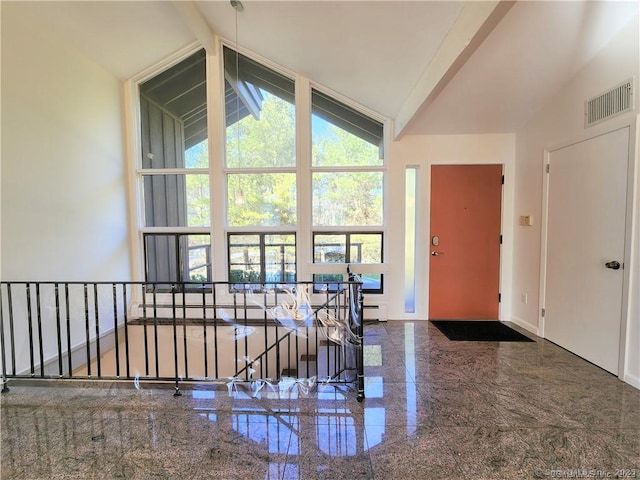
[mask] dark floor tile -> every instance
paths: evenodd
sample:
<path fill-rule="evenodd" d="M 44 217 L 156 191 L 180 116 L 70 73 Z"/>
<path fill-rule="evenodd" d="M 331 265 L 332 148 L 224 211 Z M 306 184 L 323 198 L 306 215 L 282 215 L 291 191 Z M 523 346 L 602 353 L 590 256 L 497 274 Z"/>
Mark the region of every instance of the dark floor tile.
<path fill-rule="evenodd" d="M 436 427 L 401 427 L 393 426 L 388 428 L 383 432 L 379 432 L 372 428 L 367 427 L 369 450 L 375 478 L 384 479 L 413 479 L 464 478 L 464 473 L 459 467 L 454 454 L 448 444 L 442 431 Z"/>
<path fill-rule="evenodd" d="M 491 479 L 524 478 L 531 477 L 537 469 L 541 467 L 542 463 L 536 463 L 531 448 L 512 427 L 455 427 L 441 428 L 443 435 L 454 454 L 459 467 L 464 473 L 466 478 Z"/>
<path fill-rule="evenodd" d="M 519 429 L 518 431 L 525 442 L 529 444 L 535 458 L 542 460 L 545 468 L 549 470 L 572 471 L 579 469 L 612 472 L 621 469 L 638 469 L 640 458 L 640 446 L 637 428 L 628 431 L 616 430 L 605 430 L 581 428 L 569 429 L 554 427 Z M 608 478 L 617 478 L 612 476 Z"/>
<path fill-rule="evenodd" d="M 161 479 L 210 478 L 239 479 L 305 479 L 326 478 L 435 479 L 548 478 L 553 474 L 602 472 L 612 478 L 618 473 L 640 474 L 640 391 L 576 356 L 542 339 L 529 343 L 448 341 L 430 322 L 393 322 L 365 325 L 365 401 L 357 402 L 355 384 L 302 383 L 286 387 L 264 383 L 222 384 L 181 385 L 182 396 L 174 396 L 174 387 L 126 382 L 72 384 L 51 381 L 41 388 L 15 382 L 1 397 L 0 464 L 2 479 Z"/>
<path fill-rule="evenodd" d="M 302 479 L 313 478 L 331 479 L 348 478 L 373 478 L 373 472 L 367 447 L 365 431 L 363 425 L 348 414 L 334 413 L 328 415 L 321 421 L 313 417 L 305 417 L 301 419 L 297 430 L 293 432 L 286 461 L 285 478 L 298 478 Z"/>
<path fill-rule="evenodd" d="M 490 426 L 499 425 L 505 426 L 509 424 L 494 405 L 483 397 L 473 385 L 451 385 L 452 388 L 421 384 L 420 387 L 424 397 L 432 406 L 433 421 L 436 425 L 444 427 L 459 426 Z"/>

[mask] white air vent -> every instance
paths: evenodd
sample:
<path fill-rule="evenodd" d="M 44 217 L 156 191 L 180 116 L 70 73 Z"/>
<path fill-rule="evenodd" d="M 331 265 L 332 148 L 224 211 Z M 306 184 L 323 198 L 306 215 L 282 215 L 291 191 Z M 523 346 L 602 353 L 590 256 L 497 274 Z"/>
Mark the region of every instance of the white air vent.
<path fill-rule="evenodd" d="M 632 78 L 626 81 L 610 90 L 590 99 L 585 102 L 585 127 L 587 127 L 625 112 L 632 110 L 633 104 L 632 100 L 633 90 L 633 85 Z"/>

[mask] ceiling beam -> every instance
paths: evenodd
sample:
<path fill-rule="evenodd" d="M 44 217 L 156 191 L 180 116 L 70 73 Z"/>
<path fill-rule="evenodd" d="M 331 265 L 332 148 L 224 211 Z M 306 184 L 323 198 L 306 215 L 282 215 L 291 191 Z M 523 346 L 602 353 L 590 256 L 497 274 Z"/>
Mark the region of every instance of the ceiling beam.
<path fill-rule="evenodd" d="M 516 2 L 509 0 L 496 1 L 467 1 L 458 17 L 442 42 L 437 52 L 406 99 L 394 121 L 394 139 L 399 139 L 416 114 L 429 106 L 487 37 Z"/>
<path fill-rule="evenodd" d="M 216 56 L 215 36 L 209 25 L 198 9 L 193 1 L 183 1 L 175 0 L 171 2 L 178 12 L 187 26 L 205 49 L 208 55 Z"/>

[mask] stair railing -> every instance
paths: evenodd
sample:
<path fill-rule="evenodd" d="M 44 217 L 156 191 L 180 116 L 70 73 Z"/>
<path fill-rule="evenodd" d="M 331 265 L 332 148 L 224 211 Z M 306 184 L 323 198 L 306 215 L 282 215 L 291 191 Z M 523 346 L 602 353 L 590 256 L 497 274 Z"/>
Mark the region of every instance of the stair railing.
<path fill-rule="evenodd" d="M 9 379 L 51 380 L 123 380 L 163 382 L 174 382 L 177 395 L 180 382 L 206 382 L 251 381 L 257 378 L 311 377 L 310 363 L 306 363 L 306 375 L 298 375 L 298 363 L 303 355 L 310 358 L 325 348 L 324 341 L 334 344 L 341 342 L 355 352 L 355 366 L 348 365 L 346 356 L 337 349 L 332 349 L 332 368 L 323 367 L 329 382 L 354 383 L 343 372 L 355 368 L 359 400 L 363 399 L 362 283 L 353 276 L 349 282 L 338 283 L 339 287 L 309 294 L 309 305 L 302 309 L 305 320 L 293 329 L 268 312 L 282 306 L 285 288 L 305 292 L 319 285 L 309 282 L 295 282 L 282 286 L 264 285 L 239 292 L 235 282 L 176 283 L 158 282 L 0 282 L 0 356 L 3 392 L 7 390 Z M 257 364 L 261 365 L 257 376 L 248 374 Z M 339 326 L 344 326 L 342 338 L 334 332 Z M 241 368 L 237 362 L 246 362 Z"/>

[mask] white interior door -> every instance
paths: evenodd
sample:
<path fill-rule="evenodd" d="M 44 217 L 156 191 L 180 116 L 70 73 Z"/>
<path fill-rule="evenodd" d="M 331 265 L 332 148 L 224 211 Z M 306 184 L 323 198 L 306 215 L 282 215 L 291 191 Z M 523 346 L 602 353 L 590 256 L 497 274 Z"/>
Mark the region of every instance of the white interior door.
<path fill-rule="evenodd" d="M 614 374 L 618 374 L 621 324 L 627 179 L 629 128 L 624 128 L 552 152 L 550 156 L 545 303 L 545 336 L 550 340 Z M 615 261 L 621 265 L 617 270 Z"/>

